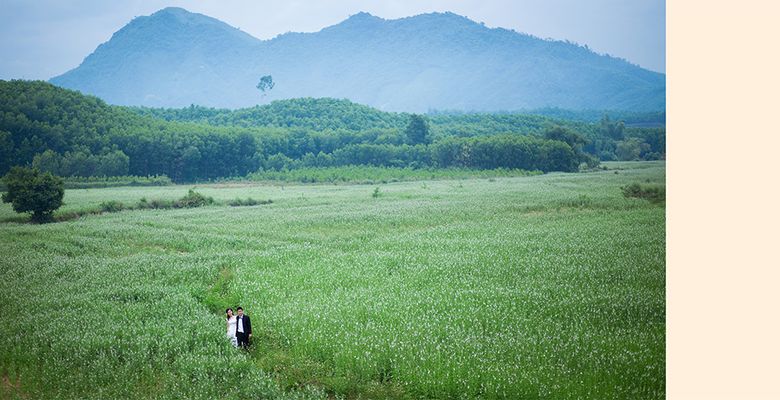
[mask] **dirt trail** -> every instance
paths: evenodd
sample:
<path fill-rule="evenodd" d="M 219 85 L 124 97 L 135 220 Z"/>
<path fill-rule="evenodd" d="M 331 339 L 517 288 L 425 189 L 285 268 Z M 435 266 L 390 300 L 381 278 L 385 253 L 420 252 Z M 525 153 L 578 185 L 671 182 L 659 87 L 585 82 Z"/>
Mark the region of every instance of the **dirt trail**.
<path fill-rule="evenodd" d="M 4 399 L 17 398 L 28 398 L 27 394 L 24 393 L 21 389 L 21 381 L 19 378 L 14 384 L 10 379 L 7 373 L 4 373 L 2 377 L 2 383 L 0 386 L 2 389 L 0 392 L 0 398 Z"/>

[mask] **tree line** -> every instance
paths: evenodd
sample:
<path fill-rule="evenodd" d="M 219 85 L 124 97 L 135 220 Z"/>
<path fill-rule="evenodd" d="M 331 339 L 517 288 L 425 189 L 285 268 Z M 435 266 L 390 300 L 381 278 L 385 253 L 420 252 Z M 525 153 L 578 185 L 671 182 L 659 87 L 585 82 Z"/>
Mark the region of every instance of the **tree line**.
<path fill-rule="evenodd" d="M 177 182 L 181 182 L 242 176 L 255 171 L 350 165 L 409 167 L 519 168 L 544 171 L 574 171 L 582 164 L 595 165 L 599 159 L 649 159 L 665 157 L 665 129 L 633 128 L 607 118 L 597 123 L 558 120 L 536 115 L 492 114 L 433 115 L 429 116 L 384 112 L 345 100 L 323 99 L 298 99 L 273 102 L 269 105 L 231 111 L 194 106 L 181 109 L 157 109 L 111 106 L 101 100 L 43 82 L 17 81 L 0 81 L 0 175 L 15 165 L 31 166 L 62 176 L 82 176 L 166 175 Z"/>

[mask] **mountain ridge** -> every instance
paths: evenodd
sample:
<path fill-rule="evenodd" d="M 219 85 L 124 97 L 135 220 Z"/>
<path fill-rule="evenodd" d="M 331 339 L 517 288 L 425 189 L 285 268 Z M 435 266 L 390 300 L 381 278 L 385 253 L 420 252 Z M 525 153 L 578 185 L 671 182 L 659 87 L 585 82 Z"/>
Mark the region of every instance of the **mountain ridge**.
<path fill-rule="evenodd" d="M 418 112 L 440 109 L 484 112 L 549 107 L 576 109 L 619 109 L 639 111 L 665 110 L 665 75 L 643 69 L 624 60 L 593 52 L 586 47 L 567 42 L 546 40 L 502 28 L 490 28 L 454 13 L 430 13 L 396 19 L 385 19 L 363 12 L 352 15 L 340 23 L 311 33 L 285 33 L 264 41 L 216 19 L 171 6 L 147 16 L 135 18 L 102 44 L 77 67 L 49 81 L 55 84 L 98 96 L 113 104 L 159 107 L 179 107 L 195 104 L 213 107 L 241 108 L 279 99 L 302 97 L 323 97 L 344 98 L 384 110 Z M 272 75 L 277 86 L 263 95 L 254 87 L 262 75 Z"/>

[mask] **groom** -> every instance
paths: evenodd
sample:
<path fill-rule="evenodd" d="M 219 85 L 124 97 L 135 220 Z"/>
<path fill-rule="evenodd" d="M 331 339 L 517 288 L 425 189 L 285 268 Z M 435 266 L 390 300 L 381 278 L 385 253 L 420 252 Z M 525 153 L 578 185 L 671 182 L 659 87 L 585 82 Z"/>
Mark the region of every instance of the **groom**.
<path fill-rule="evenodd" d="M 245 349 L 249 346 L 249 340 L 252 335 L 251 321 L 248 315 L 244 315 L 243 308 L 241 307 L 237 307 L 237 327 L 236 334 L 238 346 Z"/>

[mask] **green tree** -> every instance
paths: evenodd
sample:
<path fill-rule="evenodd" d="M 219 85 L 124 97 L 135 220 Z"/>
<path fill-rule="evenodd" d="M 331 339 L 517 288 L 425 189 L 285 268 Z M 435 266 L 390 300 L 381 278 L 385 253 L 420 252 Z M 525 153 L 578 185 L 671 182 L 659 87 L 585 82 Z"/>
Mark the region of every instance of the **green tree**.
<path fill-rule="evenodd" d="M 584 136 L 579 133 L 564 127 L 558 126 L 554 126 L 547 129 L 544 133 L 544 138 L 551 140 L 556 140 L 567 143 L 576 152 L 582 152 L 582 148 L 587 142 Z"/>
<path fill-rule="evenodd" d="M 275 84 L 271 75 L 267 75 L 262 77 L 256 87 L 263 93 L 265 94 L 266 91 L 270 91 L 275 85 Z"/>
<path fill-rule="evenodd" d="M 63 176 L 76 176 L 87 177 L 94 176 L 97 170 L 98 160 L 89 150 L 83 146 L 79 146 L 79 150 L 66 152 L 62 158 L 60 165 L 60 174 Z"/>
<path fill-rule="evenodd" d="M 642 143 L 640 139 L 634 138 L 630 138 L 623 141 L 618 142 L 616 148 L 615 153 L 619 160 L 624 161 L 628 161 L 639 160 L 641 155 L 642 147 Z"/>
<path fill-rule="evenodd" d="M 49 149 L 42 153 L 36 154 L 33 159 L 32 166 L 42 172 L 49 172 L 53 174 L 60 174 L 61 166 L 61 161 L 62 157 L 57 153 Z"/>
<path fill-rule="evenodd" d="M 588 154 L 583 150 L 585 146 L 589 144 L 589 141 L 581 134 L 565 127 L 555 126 L 545 130 L 544 137 L 547 139 L 560 141 L 568 144 L 572 149 L 576 155 L 578 163 L 586 163 L 588 167 L 593 168 L 599 165 L 599 159 L 592 155 Z"/>
<path fill-rule="evenodd" d="M 53 212 L 61 206 L 64 193 L 64 184 L 62 179 L 49 173 L 41 173 L 36 169 L 32 169 L 21 167 L 14 167 L 2 178 L 8 190 L 2 197 L 2 202 L 11 203 L 14 210 L 19 213 L 27 212 L 32 214 L 32 221 L 40 223 L 50 221 Z"/>
<path fill-rule="evenodd" d="M 101 176 L 118 176 L 127 175 L 129 170 L 129 158 L 125 153 L 120 150 L 115 150 L 100 157 L 99 158 L 96 175 Z"/>
<path fill-rule="evenodd" d="M 285 169 L 290 169 L 290 167 L 293 162 L 293 160 L 281 153 L 277 153 L 269 157 L 266 161 L 266 168 L 278 171 Z"/>
<path fill-rule="evenodd" d="M 609 116 L 605 114 L 601 119 L 600 124 L 602 135 L 612 138 L 614 140 L 622 140 L 625 136 L 625 123 L 622 121 L 615 122 L 610 120 Z"/>
<path fill-rule="evenodd" d="M 425 144 L 430 143 L 429 130 L 429 126 L 427 121 L 422 115 L 412 114 L 405 130 L 405 133 L 411 145 L 412 144 Z"/>
<path fill-rule="evenodd" d="M 4 131 L 0 130 L 0 174 L 1 174 L 9 170 L 15 160 L 13 159 L 14 151 L 14 144 L 11 133 Z"/>
<path fill-rule="evenodd" d="M 201 157 L 201 153 L 197 147 L 191 145 L 184 150 L 179 160 L 180 163 L 181 177 L 175 177 L 189 181 L 193 181 L 197 179 Z"/>

